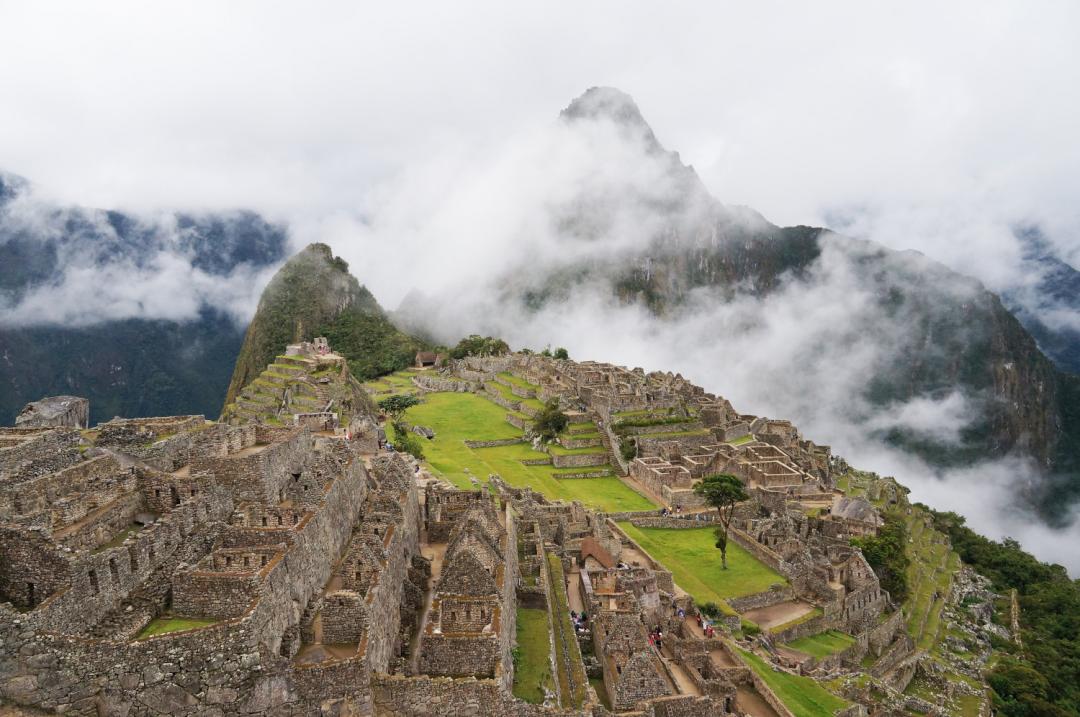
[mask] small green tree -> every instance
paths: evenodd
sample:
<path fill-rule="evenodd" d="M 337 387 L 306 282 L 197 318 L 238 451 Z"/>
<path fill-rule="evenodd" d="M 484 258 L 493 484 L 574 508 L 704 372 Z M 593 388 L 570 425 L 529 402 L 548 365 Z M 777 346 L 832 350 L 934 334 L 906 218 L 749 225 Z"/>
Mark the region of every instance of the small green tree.
<path fill-rule="evenodd" d="M 391 417 L 392 422 L 396 424 L 400 422 L 404 413 L 410 408 L 419 404 L 420 400 L 412 395 L 401 394 L 391 396 L 383 399 L 378 402 L 379 408 Z"/>
<path fill-rule="evenodd" d="M 569 359 L 569 355 L 567 349 L 558 346 L 552 354 L 554 358 L 559 359 Z"/>
<path fill-rule="evenodd" d="M 638 447 L 635 439 L 631 437 L 624 437 L 620 439 L 619 448 L 622 458 L 628 462 L 634 460 L 637 456 Z"/>
<path fill-rule="evenodd" d="M 568 417 L 560 410 L 558 398 L 552 398 L 545 405 L 534 417 L 532 427 L 533 433 L 541 437 L 542 441 L 549 442 L 555 439 L 557 435 L 565 431 L 569 423 Z"/>
<path fill-rule="evenodd" d="M 715 530 L 716 540 L 715 546 L 721 551 L 722 569 L 728 569 L 726 554 L 728 539 L 729 529 L 735 506 L 740 502 L 747 500 L 749 496 L 742 483 L 736 476 L 728 474 L 717 474 L 704 477 L 694 488 L 695 493 L 702 496 L 709 505 L 717 509 L 721 525 Z"/>
<path fill-rule="evenodd" d="M 401 421 L 393 421 L 394 440 L 395 448 L 400 451 L 408 454 L 419 460 L 423 460 L 424 456 L 422 443 L 416 435 L 412 433 L 409 427 Z"/>
<path fill-rule="evenodd" d="M 450 352 L 451 358 L 460 359 L 469 356 L 488 356 L 503 355 L 510 352 L 508 344 L 504 341 L 496 337 L 474 335 L 470 335 L 459 342 Z"/>

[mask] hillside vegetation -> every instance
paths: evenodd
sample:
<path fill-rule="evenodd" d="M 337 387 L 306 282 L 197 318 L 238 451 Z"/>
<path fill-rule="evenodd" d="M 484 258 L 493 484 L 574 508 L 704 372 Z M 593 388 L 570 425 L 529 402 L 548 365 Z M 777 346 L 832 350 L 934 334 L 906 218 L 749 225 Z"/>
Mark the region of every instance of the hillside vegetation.
<path fill-rule="evenodd" d="M 256 313 L 249 326 L 236 362 L 225 403 L 231 403 L 242 388 L 246 386 L 291 343 L 323 335 L 329 339 L 332 348 L 347 359 L 352 373 L 360 381 L 401 369 L 411 364 L 422 343 L 396 329 L 368 290 L 349 274 L 348 265 L 342 258 L 334 257 L 328 245 L 315 243 L 310 245 L 290 259 L 275 275 L 262 294 Z"/>

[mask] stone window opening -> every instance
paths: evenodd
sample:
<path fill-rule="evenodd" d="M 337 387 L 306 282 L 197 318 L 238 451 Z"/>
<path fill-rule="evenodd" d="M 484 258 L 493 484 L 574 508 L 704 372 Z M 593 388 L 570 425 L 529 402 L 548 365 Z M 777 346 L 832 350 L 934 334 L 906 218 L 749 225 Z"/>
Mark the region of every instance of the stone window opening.
<path fill-rule="evenodd" d="M 292 521 L 293 525 L 294 525 L 298 524 L 299 520 L 299 516 L 298 515 L 294 513 L 292 516 Z"/>
<path fill-rule="evenodd" d="M 34 606 L 35 602 L 35 584 L 32 582 L 27 582 L 27 602 L 29 606 Z"/>
<path fill-rule="evenodd" d="M 136 552 L 132 549 L 129 553 L 130 569 L 133 574 L 138 570 L 138 562 Z"/>
<path fill-rule="evenodd" d="M 89 570 L 89 581 L 92 593 L 95 595 L 99 594 L 99 587 L 96 572 L 93 570 Z"/>
<path fill-rule="evenodd" d="M 280 514 L 277 517 L 277 522 L 278 526 L 282 526 L 283 524 L 283 518 Z"/>
<path fill-rule="evenodd" d="M 109 567 L 111 576 L 114 584 L 119 584 L 119 576 L 117 564 L 115 558 L 109 558 Z"/>
<path fill-rule="evenodd" d="M 190 495 L 191 497 L 195 497 L 197 493 L 197 491 L 195 488 L 191 488 L 190 491 Z"/>
<path fill-rule="evenodd" d="M 248 556 L 244 556 L 243 561 L 244 567 L 249 567 L 250 563 L 250 560 Z"/>
<path fill-rule="evenodd" d="M 266 566 L 268 561 L 267 557 L 265 555 L 261 556 L 261 566 Z"/>
<path fill-rule="evenodd" d="M 160 498 L 161 496 L 161 490 L 159 489 L 155 489 L 154 494 L 155 492 L 155 498 Z"/>
<path fill-rule="evenodd" d="M 293 473 L 292 475 L 294 482 L 298 482 L 300 480 L 301 474 L 302 473 Z"/>
<path fill-rule="evenodd" d="M 232 563 L 232 559 L 231 556 L 226 556 L 225 561 L 225 565 L 226 567 L 230 567 Z"/>
<path fill-rule="evenodd" d="M 261 523 L 262 527 L 267 527 L 268 523 L 266 515 L 261 518 Z"/>
<path fill-rule="evenodd" d="M 180 502 L 179 492 L 175 486 L 171 486 L 170 489 L 171 497 L 173 506 L 179 506 Z"/>

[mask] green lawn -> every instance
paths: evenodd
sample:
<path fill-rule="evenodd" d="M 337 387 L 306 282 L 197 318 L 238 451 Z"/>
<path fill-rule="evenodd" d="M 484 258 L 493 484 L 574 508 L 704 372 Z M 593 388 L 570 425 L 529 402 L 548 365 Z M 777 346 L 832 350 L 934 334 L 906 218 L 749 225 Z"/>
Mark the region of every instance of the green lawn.
<path fill-rule="evenodd" d="M 162 634 L 204 627 L 215 624 L 217 620 L 197 619 L 192 619 L 176 617 L 158 617 L 153 620 L 138 634 L 136 639 L 140 639 Z"/>
<path fill-rule="evenodd" d="M 550 641 L 547 611 L 543 609 L 518 608 L 516 620 L 517 632 L 517 652 L 519 656 L 516 665 L 512 694 L 530 703 L 539 704 L 543 703 L 546 688 L 552 690 L 552 678 L 550 664 Z"/>
<path fill-rule="evenodd" d="M 498 376 L 510 383 L 522 388 L 535 391 L 539 388 L 537 385 L 531 383 L 524 379 L 507 372 L 502 372 L 498 374 Z"/>
<path fill-rule="evenodd" d="M 849 703 L 828 691 L 813 679 L 775 670 L 758 656 L 739 649 L 742 658 L 773 691 L 788 708 L 799 717 L 831 717 L 837 710 L 847 707 Z"/>
<path fill-rule="evenodd" d="M 583 703 L 587 692 L 585 686 L 587 680 L 582 661 L 579 644 L 571 622 L 564 572 L 559 558 L 551 553 L 546 554 L 549 580 L 552 589 L 554 622 L 553 631 L 556 660 L 561 697 L 561 706 L 579 708 Z"/>
<path fill-rule="evenodd" d="M 856 642 L 854 638 L 847 634 L 836 630 L 830 630 L 817 635 L 800 638 L 787 644 L 787 646 L 811 656 L 819 658 L 824 658 L 845 650 Z"/>
<path fill-rule="evenodd" d="M 654 558 L 672 573 L 675 583 L 692 596 L 697 603 L 713 602 L 719 604 L 724 600 L 764 591 L 775 583 L 786 583 L 785 579 L 732 541 L 728 543 L 728 570 L 722 569 L 720 552 L 715 546 L 714 527 L 680 529 L 674 528 L 639 528 L 624 520 L 618 525 Z"/>
<path fill-rule="evenodd" d="M 490 440 L 520 437 L 522 432 L 505 421 L 506 410 L 486 398 L 470 393 L 429 393 L 424 398 L 424 403 L 409 409 L 406 415 L 408 422 L 432 428 L 436 433 L 435 439 L 422 442 L 429 469 L 460 488 L 472 488 L 469 474 L 484 482 L 490 474 L 498 474 L 509 484 L 516 487 L 531 487 L 551 499 L 578 500 L 591 507 L 608 512 L 649 510 L 655 507 L 653 503 L 630 488 L 615 476 L 584 479 L 556 479 L 553 474 L 579 472 L 586 469 L 557 469 L 549 465 L 525 466 L 520 460 L 550 458 L 545 454 L 534 451 L 525 443 L 496 447 L 471 449 L 464 445 L 464 440 Z"/>

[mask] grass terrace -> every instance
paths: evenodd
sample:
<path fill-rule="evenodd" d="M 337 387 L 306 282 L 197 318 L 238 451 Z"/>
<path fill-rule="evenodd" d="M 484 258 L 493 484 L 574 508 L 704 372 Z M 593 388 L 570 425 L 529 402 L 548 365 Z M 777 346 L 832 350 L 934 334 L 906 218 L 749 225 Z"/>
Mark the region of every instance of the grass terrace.
<path fill-rule="evenodd" d="M 540 704 L 544 702 L 545 690 L 553 690 L 552 677 L 550 667 L 550 637 L 547 611 L 543 609 L 518 608 L 516 621 L 517 631 L 517 640 L 513 694 L 517 697 L 531 703 Z"/>
<path fill-rule="evenodd" d="M 363 388 L 375 396 L 376 400 L 393 395 L 412 393 L 417 393 L 416 385 L 412 383 L 412 378 L 419 373 L 411 369 L 406 369 L 363 383 Z"/>
<path fill-rule="evenodd" d="M 579 708 L 584 702 L 587 691 L 585 686 L 587 681 L 576 635 L 569 614 L 569 604 L 562 564 L 556 555 L 550 553 L 546 554 L 549 582 L 551 586 L 552 609 L 554 621 L 553 629 L 557 671 L 561 697 L 560 702 L 563 707 Z"/>
<path fill-rule="evenodd" d="M 777 670 L 755 654 L 739 649 L 738 651 L 745 662 L 769 687 L 792 712 L 799 717 L 832 717 L 836 711 L 847 707 L 849 703 L 828 691 L 813 679 Z"/>
<path fill-rule="evenodd" d="M 632 489 L 615 476 L 581 479 L 561 479 L 556 476 L 581 472 L 579 468 L 555 468 L 551 465 L 525 465 L 520 461 L 551 459 L 547 454 L 536 452 L 525 442 L 505 446 L 470 449 L 465 445 L 464 440 L 492 440 L 522 437 L 522 432 L 505 421 L 506 410 L 483 397 L 470 393 L 430 393 L 425 395 L 423 403 L 410 409 L 405 416 L 410 423 L 431 427 L 436 433 L 436 438 L 422 442 L 429 470 L 461 488 L 468 489 L 473 487 L 470 476 L 485 482 L 489 474 L 498 474 L 509 484 L 516 487 L 531 487 L 551 499 L 576 500 L 596 509 L 609 512 L 647 510 L 656 508 L 652 502 Z"/>
<path fill-rule="evenodd" d="M 528 406 L 537 410 L 544 408 L 544 403 L 538 399 L 534 398 L 523 398 L 515 395 L 509 387 L 497 382 L 489 382 L 486 384 L 492 386 L 507 400 L 518 403 L 524 406 Z"/>
<path fill-rule="evenodd" d="M 728 570 L 722 569 L 720 552 L 715 546 L 714 527 L 680 529 L 676 528 L 638 528 L 628 521 L 618 522 L 619 527 L 667 569 L 672 572 L 675 583 L 692 596 L 698 604 L 710 602 L 720 605 L 726 600 L 768 590 L 774 584 L 787 582 L 784 578 L 732 541 L 728 545 Z"/>
<path fill-rule="evenodd" d="M 539 388 L 537 385 L 533 384 L 522 378 L 508 372 L 500 372 L 498 376 L 510 383 L 524 389 L 536 390 Z"/>
<path fill-rule="evenodd" d="M 750 434 L 726 442 L 730 445 L 737 446 L 746 444 L 751 442 L 755 440 L 754 436 Z"/>
<path fill-rule="evenodd" d="M 158 635 L 205 627 L 215 624 L 216 620 L 162 616 L 153 620 L 137 635 L 136 639 L 143 639 Z"/>
<path fill-rule="evenodd" d="M 798 651 L 816 658 L 825 658 L 843 651 L 855 643 L 855 638 L 838 630 L 829 630 L 821 634 L 797 639 L 787 644 L 787 646 Z"/>

